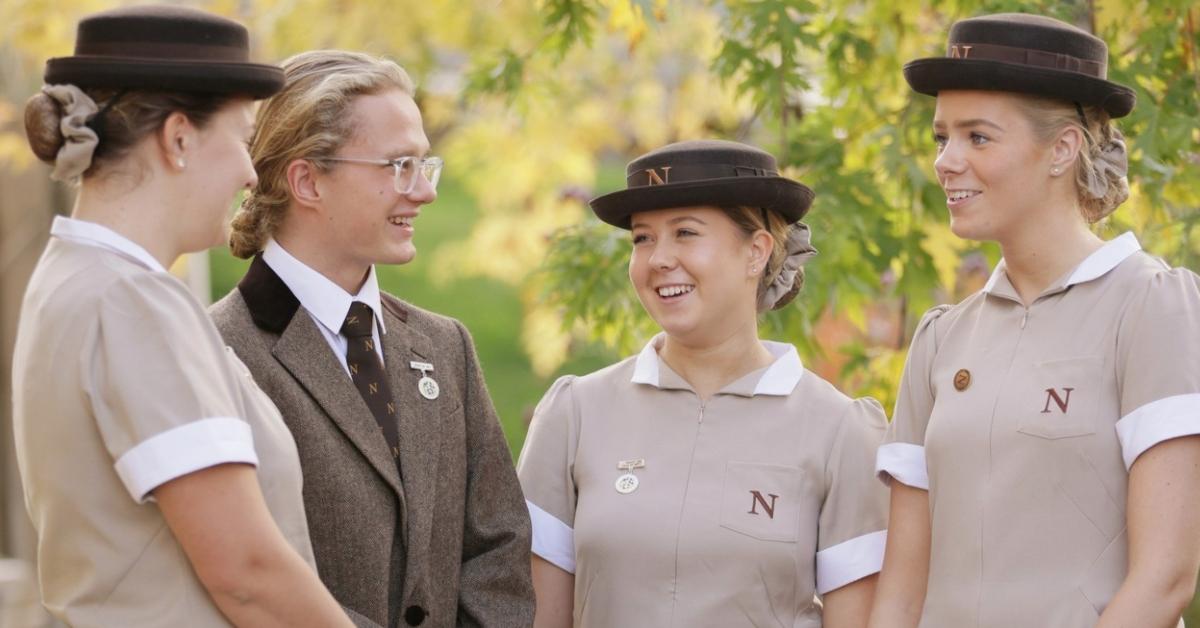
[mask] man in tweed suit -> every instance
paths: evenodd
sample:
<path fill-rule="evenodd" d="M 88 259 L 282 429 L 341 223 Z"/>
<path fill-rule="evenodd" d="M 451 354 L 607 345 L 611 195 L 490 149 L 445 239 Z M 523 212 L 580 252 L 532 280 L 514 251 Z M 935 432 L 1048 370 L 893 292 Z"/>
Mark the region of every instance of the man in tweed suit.
<path fill-rule="evenodd" d="M 381 626 L 526 626 L 532 624 L 533 596 L 530 580 L 530 523 L 508 450 L 484 384 L 471 339 L 461 323 L 412 306 L 377 289 L 375 263 L 403 264 L 414 258 L 413 223 L 423 205 L 434 201 L 442 161 L 431 156 L 410 79 L 397 64 L 356 53 L 318 50 L 285 61 L 286 88 L 263 106 L 251 151 L 259 181 L 235 218 L 231 242 L 235 255 L 254 258 L 239 286 L 211 308 L 218 329 L 281 411 L 296 440 L 303 468 L 305 505 L 320 577 L 342 605 Z"/>

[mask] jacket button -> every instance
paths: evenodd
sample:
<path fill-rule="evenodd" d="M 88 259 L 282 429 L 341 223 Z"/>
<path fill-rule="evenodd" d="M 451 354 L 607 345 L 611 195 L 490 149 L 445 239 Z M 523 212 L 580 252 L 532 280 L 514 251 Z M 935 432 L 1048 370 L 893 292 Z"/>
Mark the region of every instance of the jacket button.
<path fill-rule="evenodd" d="M 428 614 L 426 610 L 420 606 L 412 605 L 407 608 L 404 613 L 405 621 L 411 626 L 417 626 L 423 623 Z"/>

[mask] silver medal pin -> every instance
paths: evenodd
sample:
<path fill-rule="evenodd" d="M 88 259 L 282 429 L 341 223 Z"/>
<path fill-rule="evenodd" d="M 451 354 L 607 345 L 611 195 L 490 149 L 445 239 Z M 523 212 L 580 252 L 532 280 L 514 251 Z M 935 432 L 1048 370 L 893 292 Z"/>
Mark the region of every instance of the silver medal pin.
<path fill-rule="evenodd" d="M 421 371 L 422 376 L 418 382 L 418 392 L 425 398 L 429 400 L 433 400 L 437 399 L 440 393 L 440 386 L 433 378 L 428 375 L 428 372 L 434 370 L 433 365 L 429 363 L 416 361 L 410 361 L 410 368 Z"/>
<path fill-rule="evenodd" d="M 627 471 L 616 479 L 614 486 L 616 491 L 621 494 L 629 494 L 635 491 L 638 487 L 640 483 L 638 477 L 632 473 L 635 469 L 645 467 L 645 460 L 641 458 L 636 459 L 626 460 L 617 462 L 617 469 Z"/>

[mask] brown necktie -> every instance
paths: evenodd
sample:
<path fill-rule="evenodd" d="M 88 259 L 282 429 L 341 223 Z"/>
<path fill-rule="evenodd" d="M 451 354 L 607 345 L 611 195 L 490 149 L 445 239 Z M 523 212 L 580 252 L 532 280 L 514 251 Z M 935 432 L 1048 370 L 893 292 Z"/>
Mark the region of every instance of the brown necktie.
<path fill-rule="evenodd" d="M 398 425 L 395 402 L 391 394 L 383 364 L 375 348 L 372 332 L 374 328 L 374 316 L 370 306 L 358 301 L 352 303 L 340 332 L 349 340 L 346 357 L 352 380 L 375 417 L 394 459 L 399 463 Z"/>

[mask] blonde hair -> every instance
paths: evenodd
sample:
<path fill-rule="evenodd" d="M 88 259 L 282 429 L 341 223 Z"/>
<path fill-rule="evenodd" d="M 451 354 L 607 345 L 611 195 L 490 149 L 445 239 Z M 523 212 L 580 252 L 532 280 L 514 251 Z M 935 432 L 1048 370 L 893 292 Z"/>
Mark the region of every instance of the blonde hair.
<path fill-rule="evenodd" d="M 1091 106 L 1077 108 L 1075 104 L 1052 98 L 1027 95 L 1022 95 L 1017 99 L 1018 107 L 1032 126 L 1035 137 L 1043 143 L 1050 143 L 1065 129 L 1072 127 L 1079 129 L 1085 139 L 1074 165 L 1074 179 L 1081 212 L 1088 223 L 1095 223 L 1111 213 L 1130 196 L 1127 177 L 1101 167 L 1099 162 L 1102 151 L 1114 141 L 1123 141 L 1121 134 L 1112 123 L 1109 114 L 1099 107 Z M 1102 196 L 1098 198 L 1089 193 L 1089 181 L 1097 178 L 1108 183 Z M 1081 110 L 1087 122 L 1086 126 L 1080 116 Z"/>
<path fill-rule="evenodd" d="M 393 61 L 361 53 L 332 50 L 303 52 L 286 60 L 282 65 L 285 75 L 285 88 L 265 102 L 258 112 L 256 128 L 250 150 L 254 166 L 259 178 L 257 184 L 246 197 L 233 220 L 230 244 L 233 254 L 247 259 L 260 251 L 281 222 L 290 201 L 290 189 L 287 177 L 288 165 L 297 159 L 311 159 L 314 168 L 323 170 L 329 166 L 319 160 L 332 156 L 354 136 L 354 120 L 350 110 L 356 97 L 397 89 L 411 96 L 416 90 L 410 76 Z"/>
<path fill-rule="evenodd" d="M 741 206 L 723 209 L 740 229 L 745 237 L 750 237 L 759 230 L 765 230 L 772 236 L 774 243 L 757 288 L 756 301 L 761 302 L 763 295 L 773 283 L 782 270 L 788 256 L 787 241 L 793 226 L 787 223 L 778 213 L 755 207 Z M 777 310 L 787 305 L 794 300 L 804 283 L 804 269 L 798 268 L 793 286 L 790 291 L 776 301 L 769 309 Z M 766 309 L 760 307 L 760 313 Z"/>

